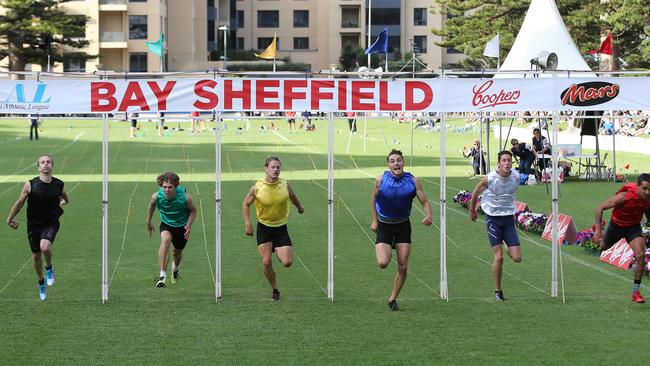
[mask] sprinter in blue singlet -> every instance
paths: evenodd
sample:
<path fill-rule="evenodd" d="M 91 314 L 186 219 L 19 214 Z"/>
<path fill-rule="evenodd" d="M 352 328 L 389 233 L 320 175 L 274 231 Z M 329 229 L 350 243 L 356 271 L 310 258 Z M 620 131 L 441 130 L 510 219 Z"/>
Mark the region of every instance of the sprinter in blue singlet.
<path fill-rule="evenodd" d="M 376 254 L 377 262 L 380 268 L 386 268 L 391 261 L 392 249 L 396 250 L 398 266 L 393 288 L 388 301 L 389 308 L 394 311 L 400 310 L 396 299 L 407 277 L 408 260 L 411 249 L 411 227 L 409 219 L 411 211 L 413 199 L 417 196 L 423 207 L 425 216 L 421 223 L 429 227 L 432 223 L 432 210 L 419 180 L 411 174 L 403 170 L 404 163 L 401 151 L 393 149 L 387 156 L 388 170 L 381 175 L 377 177 L 372 197 L 372 208 L 373 220 L 370 228 L 376 232 Z"/>

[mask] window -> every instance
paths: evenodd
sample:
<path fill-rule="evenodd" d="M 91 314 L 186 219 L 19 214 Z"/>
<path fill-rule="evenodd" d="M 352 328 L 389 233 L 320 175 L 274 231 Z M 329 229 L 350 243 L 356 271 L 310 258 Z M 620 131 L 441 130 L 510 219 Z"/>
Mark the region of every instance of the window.
<path fill-rule="evenodd" d="M 296 28 L 302 28 L 309 27 L 309 11 L 307 10 L 294 10 L 294 16 L 293 20 L 295 29 Z"/>
<path fill-rule="evenodd" d="M 293 40 L 294 46 L 293 48 L 297 50 L 304 50 L 309 49 L 309 38 L 307 37 L 294 37 Z"/>
<path fill-rule="evenodd" d="M 414 52 L 417 53 L 426 53 L 427 51 L 427 36 L 414 36 Z"/>
<path fill-rule="evenodd" d="M 273 39 L 273 37 L 259 37 L 258 40 L 258 47 L 256 47 L 260 50 L 264 50 L 272 43 Z M 280 45 L 279 38 L 280 37 L 276 38 L 276 49 L 280 50 Z"/>
<path fill-rule="evenodd" d="M 414 8 L 414 25 L 417 26 L 426 26 L 427 24 L 427 9 L 425 8 Z"/>
<path fill-rule="evenodd" d="M 372 25 L 399 25 L 401 17 L 399 8 L 372 8 Z"/>
<path fill-rule="evenodd" d="M 242 50 L 243 50 L 245 46 L 244 37 L 237 37 L 236 40 L 235 45 L 235 49 Z"/>
<path fill-rule="evenodd" d="M 345 48 L 349 47 L 353 50 L 358 50 L 360 47 L 359 36 L 357 35 L 342 35 L 341 38 L 342 49 L 347 49 Z"/>
<path fill-rule="evenodd" d="M 84 72 L 86 71 L 85 66 L 85 60 L 81 59 L 68 59 L 64 60 L 64 72 Z"/>
<path fill-rule="evenodd" d="M 462 54 L 463 52 L 456 49 L 452 47 L 447 47 L 446 52 L 447 50 L 447 54 Z"/>
<path fill-rule="evenodd" d="M 260 10 L 256 13 L 258 14 L 257 25 L 260 28 L 279 28 L 279 11 L 275 10 L 271 11 L 264 10 Z"/>
<path fill-rule="evenodd" d="M 67 38 L 85 38 L 85 34 L 86 16 L 84 15 L 70 15 L 69 17 L 73 27 L 66 27 L 63 31 L 63 36 Z M 74 27 L 76 29 L 70 29 Z"/>
<path fill-rule="evenodd" d="M 208 20 L 207 23 L 207 38 L 208 42 L 214 42 L 215 40 L 215 30 L 216 32 L 215 24 L 214 20 Z"/>
<path fill-rule="evenodd" d="M 213 0 L 207 0 L 207 7 L 210 8 L 214 8 L 215 6 L 215 1 Z"/>
<path fill-rule="evenodd" d="M 143 2 L 147 2 L 147 0 L 130 0 L 128 1 L 134 3 L 138 2 L 143 3 Z"/>
<path fill-rule="evenodd" d="M 342 8 L 342 19 L 341 28 L 359 28 L 359 8 Z"/>
<path fill-rule="evenodd" d="M 147 15 L 130 15 L 129 18 L 129 39 L 134 40 L 147 39 Z"/>
<path fill-rule="evenodd" d="M 141 53 L 129 53 L 129 72 L 147 72 L 147 55 L 146 51 Z"/>
<path fill-rule="evenodd" d="M 244 15 L 244 11 L 242 10 L 237 10 L 236 14 L 237 24 L 237 28 L 244 28 L 245 26 Z"/>

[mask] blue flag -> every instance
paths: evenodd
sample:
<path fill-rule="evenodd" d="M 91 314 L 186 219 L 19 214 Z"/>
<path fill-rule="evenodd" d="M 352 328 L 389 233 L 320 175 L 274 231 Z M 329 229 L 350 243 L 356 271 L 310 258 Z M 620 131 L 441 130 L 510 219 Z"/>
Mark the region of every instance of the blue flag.
<path fill-rule="evenodd" d="M 386 26 L 379 35 L 375 41 L 369 48 L 365 50 L 365 54 L 378 53 L 388 53 L 388 29 Z"/>

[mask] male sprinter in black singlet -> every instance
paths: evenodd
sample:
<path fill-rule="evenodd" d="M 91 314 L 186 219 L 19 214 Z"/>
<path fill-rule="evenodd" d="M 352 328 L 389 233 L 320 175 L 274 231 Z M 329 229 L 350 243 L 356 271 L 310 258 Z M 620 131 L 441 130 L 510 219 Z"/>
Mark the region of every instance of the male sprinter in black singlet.
<path fill-rule="evenodd" d="M 62 206 L 69 202 L 68 196 L 64 189 L 64 182 L 52 176 L 53 160 L 50 155 L 41 155 L 36 162 L 40 175 L 26 182 L 17 200 L 11 209 L 6 222 L 12 229 L 18 229 L 19 223 L 15 219 L 27 199 L 27 233 L 31 251 L 33 265 L 37 275 L 40 299 L 44 301 L 47 297 L 45 282 L 49 286 L 53 286 L 55 281 L 54 276 L 54 270 L 52 266 L 52 251 L 51 247 L 54 241 L 60 225 L 59 218 L 63 213 Z M 45 279 L 43 274 L 42 255 L 45 259 Z"/>

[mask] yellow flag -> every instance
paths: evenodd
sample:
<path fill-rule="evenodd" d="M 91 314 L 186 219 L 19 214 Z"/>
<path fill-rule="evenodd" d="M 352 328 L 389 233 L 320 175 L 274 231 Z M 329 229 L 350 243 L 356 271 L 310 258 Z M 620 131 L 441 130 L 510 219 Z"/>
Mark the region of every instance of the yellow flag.
<path fill-rule="evenodd" d="M 264 59 L 276 59 L 276 35 L 274 32 L 274 37 L 272 42 L 271 43 L 266 49 L 266 50 L 259 54 L 254 53 L 256 57 Z"/>

